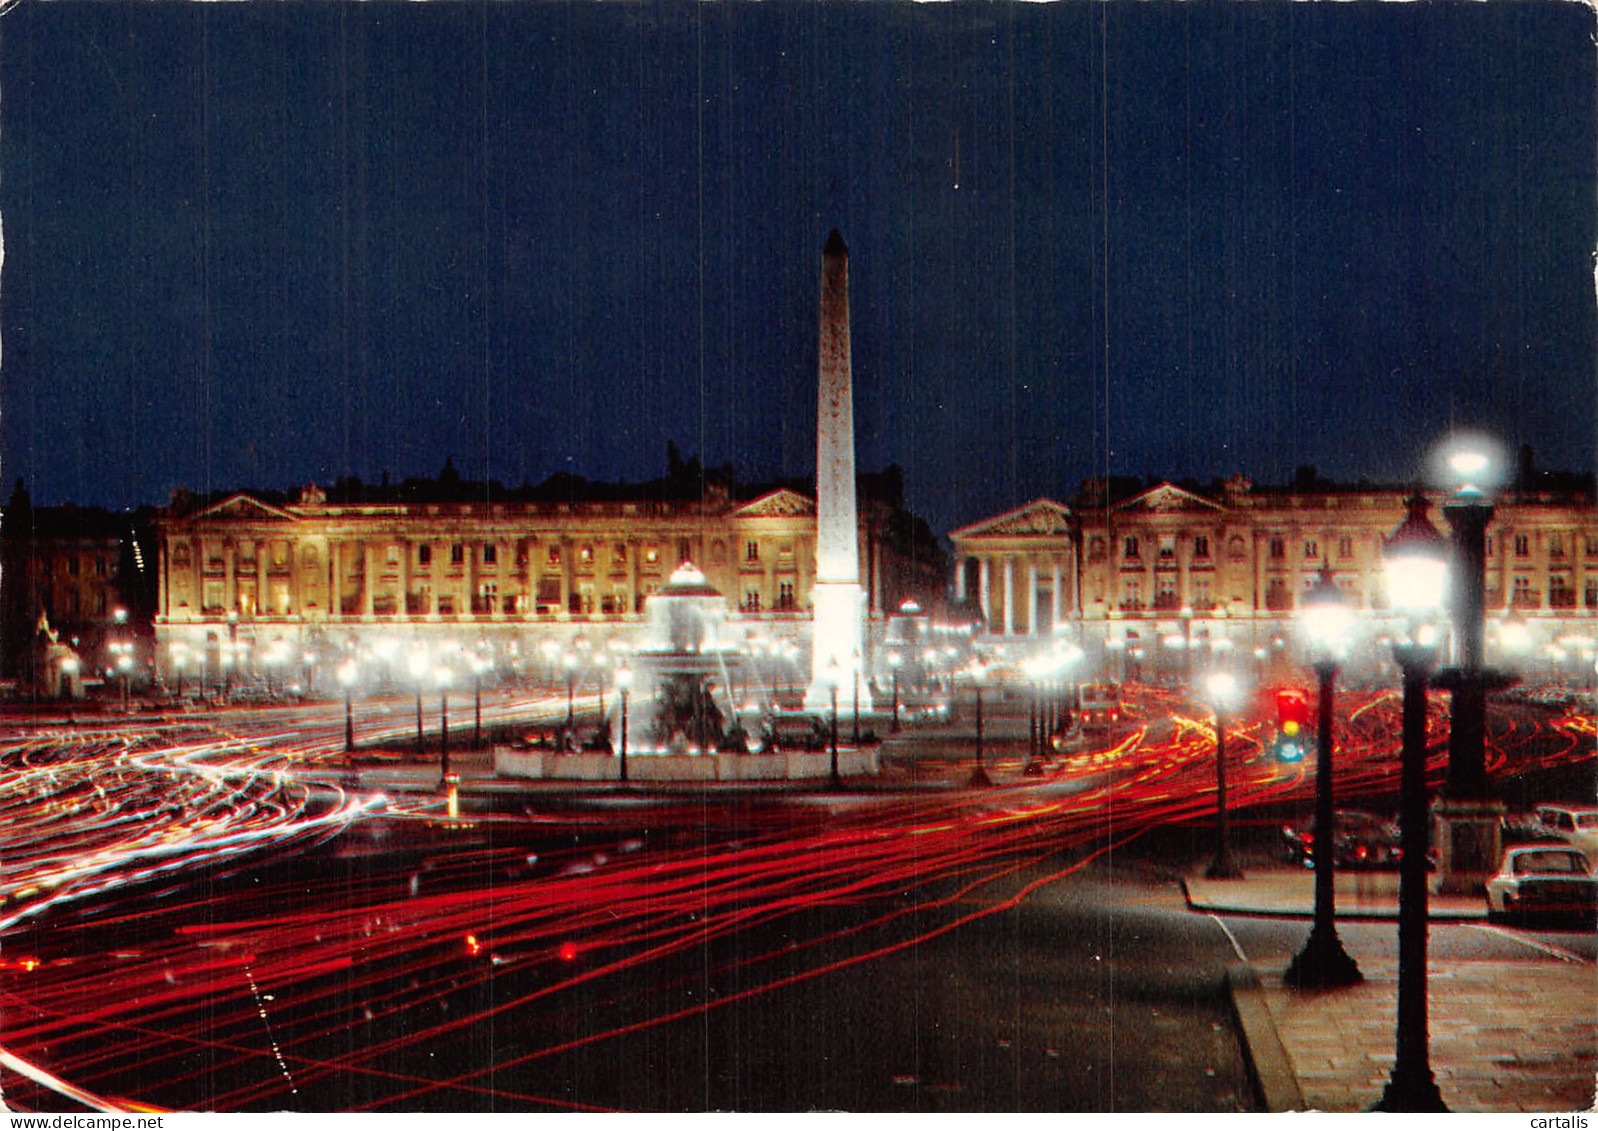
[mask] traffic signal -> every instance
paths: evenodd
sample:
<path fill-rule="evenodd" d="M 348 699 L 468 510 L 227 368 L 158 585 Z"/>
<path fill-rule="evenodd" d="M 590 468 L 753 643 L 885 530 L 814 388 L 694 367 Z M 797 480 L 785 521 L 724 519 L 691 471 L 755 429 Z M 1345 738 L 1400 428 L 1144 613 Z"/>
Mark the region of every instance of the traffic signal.
<path fill-rule="evenodd" d="M 1279 689 L 1275 694 L 1278 719 L 1278 732 L 1269 749 L 1278 760 L 1284 762 L 1298 762 L 1302 760 L 1312 740 L 1308 732 L 1308 702 L 1306 693 L 1296 689 Z"/>

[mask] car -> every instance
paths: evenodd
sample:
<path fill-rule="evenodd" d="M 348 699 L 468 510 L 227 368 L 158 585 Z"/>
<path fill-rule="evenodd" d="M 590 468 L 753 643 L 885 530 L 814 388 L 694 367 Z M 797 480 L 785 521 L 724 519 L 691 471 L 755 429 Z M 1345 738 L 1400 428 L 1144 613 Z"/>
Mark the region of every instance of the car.
<path fill-rule="evenodd" d="M 1371 813 L 1352 810 L 1335 810 L 1334 815 L 1334 865 L 1340 868 L 1388 868 L 1397 866 L 1400 859 L 1400 831 L 1396 822 Z M 1310 822 L 1305 824 L 1283 826 L 1282 836 L 1289 858 L 1308 867 L 1314 864 L 1314 824 Z"/>
<path fill-rule="evenodd" d="M 1598 880 L 1586 858 L 1578 849 L 1565 845 L 1535 844 L 1513 846 L 1505 849 L 1499 871 L 1488 880 L 1486 887 L 1489 917 L 1494 919 L 1535 915 L 1593 917 L 1598 913 Z"/>
<path fill-rule="evenodd" d="M 1560 804 L 1542 804 L 1535 807 L 1533 814 L 1534 820 L 1540 829 L 1577 848 L 1585 855 L 1589 865 L 1598 864 L 1598 808 L 1572 806 Z"/>

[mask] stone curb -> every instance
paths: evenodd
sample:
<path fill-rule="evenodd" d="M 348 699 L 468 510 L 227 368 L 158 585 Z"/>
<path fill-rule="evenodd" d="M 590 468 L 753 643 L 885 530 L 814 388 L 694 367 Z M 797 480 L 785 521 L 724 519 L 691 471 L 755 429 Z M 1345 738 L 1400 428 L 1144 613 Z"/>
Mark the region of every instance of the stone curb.
<path fill-rule="evenodd" d="M 1271 1014 L 1256 970 L 1248 963 L 1235 963 L 1226 969 L 1226 985 L 1234 1019 L 1239 1031 L 1245 1064 L 1261 1105 L 1268 1112 L 1304 1111 L 1305 1103 L 1289 1057 Z"/>
<path fill-rule="evenodd" d="M 1282 907 L 1278 908 L 1236 905 L 1200 901 L 1193 896 L 1185 878 L 1181 882 L 1185 904 L 1190 910 L 1202 913 L 1248 917 L 1303 919 L 1307 920 L 1315 918 L 1313 908 L 1302 909 Z M 1428 921 L 1484 921 L 1488 918 L 1486 908 L 1443 908 L 1428 906 Z M 1336 915 L 1338 921 L 1391 921 L 1398 919 L 1399 913 L 1397 906 L 1392 908 L 1347 910 L 1339 905 Z"/>

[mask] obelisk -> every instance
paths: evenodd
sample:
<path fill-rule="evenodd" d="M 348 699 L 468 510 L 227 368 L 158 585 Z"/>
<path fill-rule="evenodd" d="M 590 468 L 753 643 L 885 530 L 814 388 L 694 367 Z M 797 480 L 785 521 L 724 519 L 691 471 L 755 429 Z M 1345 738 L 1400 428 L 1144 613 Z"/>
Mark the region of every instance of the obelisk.
<path fill-rule="evenodd" d="M 870 693 L 863 669 L 865 596 L 860 580 L 852 405 L 852 385 L 848 285 L 848 252 L 840 233 L 833 229 L 823 251 L 821 277 L 816 492 L 817 511 L 816 560 L 813 587 L 812 678 L 805 697 L 807 711 L 830 711 L 835 690 L 839 715 L 870 710 Z"/>

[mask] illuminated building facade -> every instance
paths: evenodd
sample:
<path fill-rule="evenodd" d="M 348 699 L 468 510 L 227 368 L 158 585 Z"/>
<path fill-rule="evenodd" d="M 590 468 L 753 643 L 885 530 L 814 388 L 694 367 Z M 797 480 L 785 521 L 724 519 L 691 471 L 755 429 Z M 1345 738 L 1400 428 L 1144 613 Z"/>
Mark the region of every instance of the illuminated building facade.
<path fill-rule="evenodd" d="M 160 670 L 169 681 L 179 666 L 203 679 L 217 680 L 229 665 L 258 674 L 267 663 L 280 663 L 287 677 L 314 678 L 317 666 L 388 640 L 390 647 L 460 647 L 490 653 L 500 673 L 523 662 L 532 671 L 550 650 L 627 644 L 644 622 L 643 604 L 685 560 L 694 563 L 759 634 L 807 645 L 815 569 L 816 508 L 810 496 L 783 485 L 741 501 L 713 484 L 690 500 L 610 487 L 583 497 L 485 500 L 481 485 L 464 485 L 404 501 L 338 500 L 311 486 L 290 501 L 243 491 L 205 505 L 177 503 L 158 521 L 159 578 L 155 622 Z M 947 562 L 926 537 L 905 539 L 903 532 L 926 528 L 901 510 L 897 468 L 863 482 L 858 532 L 873 611 L 937 597 L 946 576 Z"/>
<path fill-rule="evenodd" d="M 1402 521 L 1407 490 L 1371 487 L 1346 488 L 1310 478 L 1287 488 L 1259 488 L 1237 475 L 1204 491 L 1164 482 L 1148 488 L 1090 482 L 1071 506 L 1045 498 L 954 531 L 954 599 L 979 617 L 988 643 L 1020 642 L 1067 630 L 1113 671 L 1149 678 L 1186 671 L 1198 656 L 1244 648 L 1264 665 L 1293 658 L 1293 618 L 1303 594 L 1325 565 L 1350 604 L 1379 621 L 1383 609 L 1381 541 Z M 1594 635 L 1598 630 L 1598 520 L 1591 485 L 1566 477 L 1555 488 L 1508 490 L 1499 495 L 1489 529 L 1486 584 L 1490 642 L 1499 646 L 1499 662 L 1590 678 Z"/>

